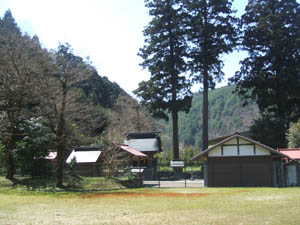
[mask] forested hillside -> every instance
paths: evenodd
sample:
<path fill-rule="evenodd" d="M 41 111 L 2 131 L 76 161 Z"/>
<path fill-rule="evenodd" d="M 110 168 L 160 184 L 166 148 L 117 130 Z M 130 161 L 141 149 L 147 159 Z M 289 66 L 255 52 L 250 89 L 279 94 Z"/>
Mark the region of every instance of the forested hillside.
<path fill-rule="evenodd" d="M 125 132 L 152 130 L 152 120 L 139 106 L 137 102 L 115 83 L 110 82 L 106 77 L 100 76 L 89 60 L 74 54 L 71 45 L 67 43 L 61 44 L 55 49 L 49 50 L 42 47 L 37 36 L 31 36 L 21 31 L 9 10 L 0 21 L 0 124 L 0 172 L 5 172 L 8 179 L 13 179 L 16 172 L 33 176 L 47 175 L 47 167 L 44 171 L 41 165 L 45 165 L 44 160 L 50 151 L 57 151 L 56 177 L 57 186 L 63 186 L 64 160 L 66 153 L 75 146 L 96 144 L 106 135 L 110 143 L 123 141 Z"/>
<path fill-rule="evenodd" d="M 233 133 L 237 131 L 247 131 L 254 118 L 258 118 L 258 108 L 256 104 L 250 101 L 247 106 L 243 107 L 243 101 L 237 94 L 233 94 L 235 87 L 233 86 L 227 86 L 209 92 L 209 140 L 216 137 Z M 202 93 L 199 92 L 194 94 L 192 105 L 189 113 L 180 113 L 179 120 L 179 134 L 180 140 L 186 147 L 191 145 L 198 149 L 201 145 L 202 129 Z M 169 135 L 171 135 L 171 122 L 170 120 L 167 126 Z"/>

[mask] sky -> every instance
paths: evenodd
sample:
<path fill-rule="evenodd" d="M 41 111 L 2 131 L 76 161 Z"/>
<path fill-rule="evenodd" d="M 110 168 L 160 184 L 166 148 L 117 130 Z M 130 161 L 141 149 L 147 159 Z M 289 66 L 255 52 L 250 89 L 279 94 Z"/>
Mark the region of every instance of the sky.
<path fill-rule="evenodd" d="M 43 46 L 48 49 L 54 49 L 58 47 L 59 43 L 67 43 L 71 44 L 75 54 L 84 58 L 88 56 L 101 76 L 107 76 L 110 81 L 118 83 L 127 93 L 133 95 L 132 91 L 138 88 L 139 82 L 150 79 L 150 73 L 139 65 L 142 61 L 141 57 L 137 56 L 139 48 L 143 47 L 144 43 L 143 29 L 149 22 L 151 18 L 149 16 L 143 0 L 0 0 L 0 17 L 2 17 L 7 9 L 11 10 L 13 16 L 23 32 L 33 35 L 37 35 Z M 224 56 L 224 68 L 225 78 L 223 82 L 217 86 L 222 86 L 227 84 L 227 78 L 231 77 L 239 68 L 239 61 L 247 55 L 241 52 L 235 52 L 231 54 Z M 238 15 L 242 14 L 248 0 L 235 0 L 234 6 L 238 11 Z M 195 85 L 192 91 L 199 91 L 199 86 Z"/>

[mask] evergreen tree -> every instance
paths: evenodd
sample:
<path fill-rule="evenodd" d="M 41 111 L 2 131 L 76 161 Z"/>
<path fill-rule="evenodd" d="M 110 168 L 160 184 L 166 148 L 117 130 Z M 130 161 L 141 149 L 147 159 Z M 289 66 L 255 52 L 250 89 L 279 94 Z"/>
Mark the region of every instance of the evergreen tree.
<path fill-rule="evenodd" d="M 190 89 L 190 83 L 183 74 L 187 71 L 187 65 L 185 60 L 187 56 L 187 46 L 185 38 L 185 26 L 184 28 L 185 15 L 182 9 L 183 6 L 181 0 L 145 0 L 146 5 L 149 9 L 149 13 L 152 19 L 148 26 L 144 29 L 145 43 L 144 47 L 140 50 L 139 54 L 144 60 L 141 65 L 146 68 L 151 72 L 151 76 L 150 80 L 139 83 L 139 87 L 134 93 L 142 99 L 142 104 L 146 105 L 153 116 L 168 120 L 168 113 L 172 115 L 173 135 L 173 159 L 179 159 L 178 126 L 178 111 L 188 111 L 191 104 L 192 95 Z"/>
<path fill-rule="evenodd" d="M 15 171 L 15 163 L 12 153 L 20 136 L 22 136 L 22 132 L 20 129 L 20 124 L 25 120 L 30 118 L 36 104 L 36 100 L 35 91 L 38 87 L 34 85 L 34 82 L 36 75 L 41 73 L 41 62 L 44 58 L 44 51 L 42 50 L 38 40 L 36 37 L 31 38 L 31 37 L 22 34 L 13 17 L 10 11 L 7 11 L 0 22 L 0 107 L 0 120 L 1 124 L 0 131 L 0 135 L 4 146 L 5 154 L 7 175 L 5 176 L 9 179 L 13 179 Z"/>
<path fill-rule="evenodd" d="M 264 118 L 266 115 L 269 121 L 282 121 L 282 125 L 280 130 L 269 129 L 268 135 L 273 138 L 274 143 L 278 141 L 276 133 L 280 133 L 282 138 L 280 143 L 286 143 L 285 134 L 289 126 L 289 122 L 294 122 L 298 119 L 300 112 L 300 19 L 300 8 L 296 0 L 253 0 L 248 3 L 244 16 L 242 16 L 241 27 L 244 32 L 242 43 L 242 48 L 249 53 L 248 57 L 241 61 L 241 71 L 240 69 L 230 81 L 238 85 L 236 91 L 244 97 L 255 99 Z"/>
<path fill-rule="evenodd" d="M 233 16 L 234 12 L 232 9 L 232 0 L 186 0 L 185 3 L 186 8 L 189 15 L 188 25 L 189 29 L 188 33 L 188 39 L 190 42 L 189 56 L 191 60 L 191 67 L 193 80 L 202 84 L 203 84 L 203 118 L 202 141 L 202 149 L 205 150 L 208 146 L 208 89 L 214 89 L 216 82 L 220 82 L 225 74 L 222 72 L 223 62 L 221 58 L 224 54 L 232 51 L 236 44 L 238 35 L 236 25 L 238 20 Z"/>

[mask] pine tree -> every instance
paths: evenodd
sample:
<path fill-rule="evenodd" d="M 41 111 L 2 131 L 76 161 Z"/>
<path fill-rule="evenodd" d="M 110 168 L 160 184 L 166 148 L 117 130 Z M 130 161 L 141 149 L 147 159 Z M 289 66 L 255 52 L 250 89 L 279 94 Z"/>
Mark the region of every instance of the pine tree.
<path fill-rule="evenodd" d="M 184 28 L 185 15 L 182 9 L 183 6 L 181 0 L 145 0 L 146 5 L 149 9 L 149 13 L 152 19 L 148 26 L 144 29 L 145 43 L 144 47 L 140 49 L 139 54 L 144 60 L 141 65 L 149 70 L 151 74 L 150 80 L 139 83 L 139 87 L 134 93 L 142 99 L 142 104 L 146 105 L 153 116 L 168 120 L 168 113 L 170 113 L 172 118 L 173 132 L 173 155 L 174 159 L 179 159 L 178 124 L 178 111 L 188 111 L 191 105 L 192 95 L 190 89 L 190 83 L 184 74 L 187 70 L 187 65 L 185 60 L 187 56 L 187 44 L 185 38 L 185 26 Z"/>
<path fill-rule="evenodd" d="M 202 141 L 202 149 L 205 150 L 208 146 L 208 90 L 214 88 L 216 83 L 221 81 L 224 75 L 222 71 L 223 63 L 221 57 L 225 54 L 231 52 L 236 45 L 238 33 L 236 25 L 238 21 L 234 16 L 234 12 L 232 9 L 232 0 L 186 0 L 185 5 L 189 18 L 187 26 L 188 28 L 188 39 L 190 43 L 189 56 L 191 60 L 192 77 L 194 81 L 203 84 L 203 118 Z"/>
<path fill-rule="evenodd" d="M 236 91 L 242 96 L 256 100 L 263 117 L 267 117 L 269 121 L 282 121 L 282 125 L 280 130 L 276 130 L 268 129 L 272 132 L 280 133 L 282 138 L 281 141 L 284 145 L 286 141 L 284 137 L 290 122 L 296 122 L 300 113 L 300 20 L 300 8 L 298 3 L 294 0 L 253 0 L 248 3 L 244 16 L 242 16 L 241 27 L 244 32 L 242 43 L 242 49 L 248 51 L 249 55 L 241 62 L 242 67 L 231 80 L 237 87 Z M 276 137 L 275 133 L 267 133 L 271 137 Z M 279 141 L 274 138 L 274 142 Z"/>

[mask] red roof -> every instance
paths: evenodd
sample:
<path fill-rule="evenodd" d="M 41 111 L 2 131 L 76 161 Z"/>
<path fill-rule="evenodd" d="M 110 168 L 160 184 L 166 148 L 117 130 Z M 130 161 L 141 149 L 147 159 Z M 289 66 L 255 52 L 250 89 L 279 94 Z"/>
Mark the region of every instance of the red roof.
<path fill-rule="evenodd" d="M 300 160 L 300 148 L 291 148 L 289 149 L 278 149 L 278 151 L 286 155 L 293 160 Z"/>
<path fill-rule="evenodd" d="M 147 155 L 137 150 L 132 148 L 127 145 L 120 145 L 120 148 L 125 151 L 126 151 L 131 154 L 138 157 L 148 157 Z"/>

